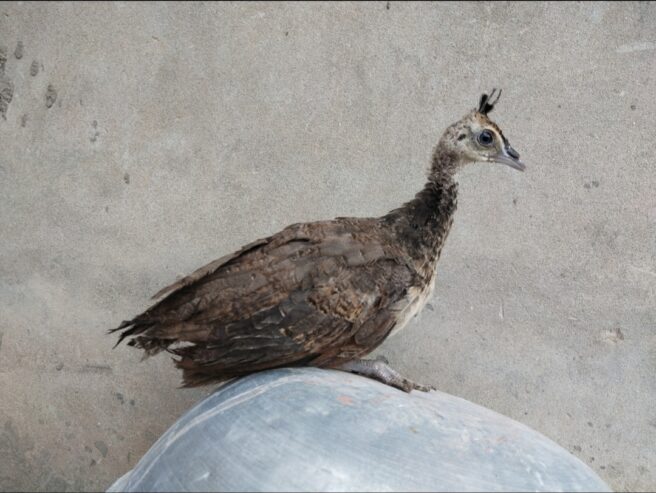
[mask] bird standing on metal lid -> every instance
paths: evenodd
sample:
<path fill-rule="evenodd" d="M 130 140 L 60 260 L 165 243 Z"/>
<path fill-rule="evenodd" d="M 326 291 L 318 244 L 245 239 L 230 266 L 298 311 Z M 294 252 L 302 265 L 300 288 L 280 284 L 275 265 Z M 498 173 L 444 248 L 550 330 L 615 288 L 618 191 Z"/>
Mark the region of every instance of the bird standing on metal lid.
<path fill-rule="evenodd" d="M 379 218 L 338 218 L 326 221 L 293 224 L 274 235 L 256 241 L 231 254 L 214 261 L 160 291 L 154 298 L 165 297 L 143 313 L 110 331 L 121 331 L 119 342 L 130 336 L 129 345 L 143 349 L 147 357 L 165 350 L 179 357 L 175 362 L 183 371 L 184 385 L 191 386 L 223 381 L 258 371 L 280 367 L 304 365 L 338 369 L 365 375 L 408 392 L 414 389 L 426 391 L 432 388 L 407 380 L 381 359 L 360 359 L 374 350 L 389 336 L 402 328 L 425 304 L 433 289 L 437 262 L 452 224 L 457 200 L 457 185 L 453 177 L 461 167 L 474 162 L 502 163 L 521 171 L 526 168 L 499 128 L 488 116 L 501 95 L 494 90 L 490 95 L 483 94 L 477 108 L 446 129 L 435 149 L 426 184 L 413 200 Z"/>

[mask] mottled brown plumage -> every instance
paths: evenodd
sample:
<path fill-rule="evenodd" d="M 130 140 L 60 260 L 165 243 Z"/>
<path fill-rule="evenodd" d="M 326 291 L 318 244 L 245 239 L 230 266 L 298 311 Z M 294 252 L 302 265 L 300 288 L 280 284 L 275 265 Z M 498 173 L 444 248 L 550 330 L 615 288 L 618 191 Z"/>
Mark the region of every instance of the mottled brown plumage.
<path fill-rule="evenodd" d="M 256 241 L 231 254 L 213 262 L 157 293 L 155 297 L 164 297 L 141 315 L 122 323 L 115 331 L 122 331 L 118 342 L 130 336 L 129 344 L 142 349 L 150 356 L 164 349 L 178 356 L 177 366 L 183 370 L 185 386 L 225 380 L 257 371 L 284 366 L 303 365 L 345 369 L 369 375 L 408 391 L 413 388 L 426 389 L 402 378 L 382 362 L 359 362 L 360 358 L 374 350 L 393 332 L 401 328 L 424 305 L 432 290 L 436 264 L 452 223 L 458 189 L 453 175 L 462 165 L 476 160 L 503 162 L 519 169 L 524 167 L 499 129 L 486 115 L 494 105 L 486 96 L 477 109 L 447 129 L 435 150 L 427 183 L 413 200 L 379 218 L 337 218 L 333 220 L 291 225 L 274 235 Z M 480 134 L 486 131 L 493 134 L 494 146 L 485 145 Z"/>

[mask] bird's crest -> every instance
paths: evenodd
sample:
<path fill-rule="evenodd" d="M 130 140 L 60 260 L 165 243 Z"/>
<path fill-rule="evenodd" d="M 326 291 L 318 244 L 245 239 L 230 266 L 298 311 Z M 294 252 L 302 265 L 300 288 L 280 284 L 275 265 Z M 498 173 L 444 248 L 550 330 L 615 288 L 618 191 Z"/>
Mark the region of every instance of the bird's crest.
<path fill-rule="evenodd" d="M 480 99 L 479 103 L 478 112 L 484 115 L 486 115 L 494 109 L 494 105 L 498 102 L 501 94 L 501 88 L 497 93 L 497 89 L 493 89 L 489 95 L 487 93 L 483 93 Z M 494 97 L 496 93 L 496 99 Z"/>

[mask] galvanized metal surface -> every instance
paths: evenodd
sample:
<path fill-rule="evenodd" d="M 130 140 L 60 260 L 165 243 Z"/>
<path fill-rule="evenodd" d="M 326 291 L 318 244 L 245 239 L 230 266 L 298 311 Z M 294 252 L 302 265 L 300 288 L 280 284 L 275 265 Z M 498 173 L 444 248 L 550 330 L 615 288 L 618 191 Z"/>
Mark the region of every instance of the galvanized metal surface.
<path fill-rule="evenodd" d="M 225 386 L 202 401 L 177 421 L 151 448 L 132 471 L 115 483 L 109 491 L 610 491 L 591 469 L 558 445 L 526 426 L 481 406 L 441 392 L 407 394 L 369 379 L 342 372 L 308 369 L 284 369 L 255 374 Z"/>

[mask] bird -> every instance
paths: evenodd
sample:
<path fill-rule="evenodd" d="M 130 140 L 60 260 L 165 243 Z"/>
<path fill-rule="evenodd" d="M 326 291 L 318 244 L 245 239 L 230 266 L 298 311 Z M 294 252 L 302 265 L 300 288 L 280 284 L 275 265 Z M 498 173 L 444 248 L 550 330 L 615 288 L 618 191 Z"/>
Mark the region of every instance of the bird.
<path fill-rule="evenodd" d="M 329 220 L 291 224 L 277 233 L 257 240 L 200 268 L 156 293 L 153 299 L 158 301 L 142 313 L 108 332 L 120 332 L 116 346 L 128 337 L 128 345 L 141 349 L 145 359 L 162 351 L 170 353 L 177 367 L 182 370 L 182 387 L 193 387 L 215 383 L 220 384 L 256 372 L 283 367 L 306 366 L 339 370 L 368 377 L 406 392 L 414 390 L 427 392 L 435 388 L 409 380 L 392 368 L 384 357 L 364 358 L 402 328 L 421 310 L 431 296 L 435 284 L 437 263 L 452 225 L 457 205 L 458 184 L 455 175 L 466 165 L 477 162 L 503 164 L 524 172 L 525 165 L 489 114 L 498 102 L 501 92 L 495 89 L 488 94 L 483 92 L 476 107 L 446 129 L 434 148 L 425 186 L 409 202 L 379 217 L 339 217 Z"/>

